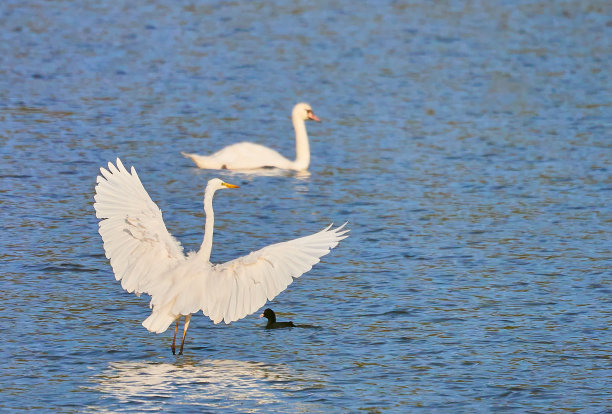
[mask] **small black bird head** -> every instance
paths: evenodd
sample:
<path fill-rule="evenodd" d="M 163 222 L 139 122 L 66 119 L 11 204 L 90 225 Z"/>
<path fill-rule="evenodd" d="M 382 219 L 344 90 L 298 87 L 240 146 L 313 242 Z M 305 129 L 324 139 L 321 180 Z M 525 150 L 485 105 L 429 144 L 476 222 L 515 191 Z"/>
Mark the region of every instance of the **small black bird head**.
<path fill-rule="evenodd" d="M 267 308 L 260 316 L 260 318 L 263 317 L 267 318 L 269 322 L 274 323 L 276 320 L 276 316 L 273 310 L 269 308 Z"/>

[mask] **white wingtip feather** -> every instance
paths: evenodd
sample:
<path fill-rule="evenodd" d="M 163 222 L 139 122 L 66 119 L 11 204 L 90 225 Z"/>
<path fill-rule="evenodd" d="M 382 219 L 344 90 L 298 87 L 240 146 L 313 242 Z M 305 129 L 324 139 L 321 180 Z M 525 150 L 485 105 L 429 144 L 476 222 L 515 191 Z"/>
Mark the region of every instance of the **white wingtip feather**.
<path fill-rule="evenodd" d="M 119 169 L 122 173 L 129 174 L 129 171 L 124 165 L 118 157 L 117 162 L 117 164 L 119 168 Z M 130 167 L 133 168 L 133 167 L 134 166 Z"/>

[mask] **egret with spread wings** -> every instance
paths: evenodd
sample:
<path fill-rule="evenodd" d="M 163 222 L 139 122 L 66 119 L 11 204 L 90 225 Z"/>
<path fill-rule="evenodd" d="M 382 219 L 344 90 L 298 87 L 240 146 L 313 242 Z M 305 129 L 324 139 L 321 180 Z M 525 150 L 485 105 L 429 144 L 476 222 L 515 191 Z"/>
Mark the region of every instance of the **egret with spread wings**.
<path fill-rule="evenodd" d="M 172 350 L 174 354 L 180 316 L 185 318 L 184 329 L 179 354 L 182 354 L 186 334 L 192 314 L 201 311 L 216 324 L 222 321 L 228 324 L 256 311 L 280 293 L 296 278 L 306 272 L 343 239 L 347 237 L 344 225 L 332 229 L 331 225 L 319 232 L 305 237 L 271 245 L 229 262 L 215 265 L 210 263 L 214 222 L 212 199 L 216 190 L 239 187 L 215 178 L 208 182 L 204 195 L 204 209 L 206 216 L 203 242 L 199 251 L 184 254 L 182 246 L 167 230 L 160 210 L 147 193 L 133 166 L 129 173 L 118 158 L 115 165 L 109 162 L 108 169 L 102 168 L 97 180 L 94 208 L 99 219 L 99 232 L 103 239 L 106 256 L 110 261 L 115 277 L 126 291 L 138 294 L 145 293 L 151 296 L 152 314 L 142 322 L 150 332 L 162 333 L 176 320 Z"/>

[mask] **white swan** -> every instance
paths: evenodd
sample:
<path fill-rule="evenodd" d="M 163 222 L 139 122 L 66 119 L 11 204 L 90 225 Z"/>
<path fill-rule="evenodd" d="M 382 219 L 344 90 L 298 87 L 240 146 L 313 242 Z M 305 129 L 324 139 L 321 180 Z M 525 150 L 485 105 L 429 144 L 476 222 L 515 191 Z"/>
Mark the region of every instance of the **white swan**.
<path fill-rule="evenodd" d="M 226 147 L 211 155 L 206 156 L 182 152 L 185 157 L 192 159 L 199 168 L 208 169 L 219 169 L 242 170 L 270 167 L 291 170 L 303 171 L 307 170 L 310 162 L 310 154 L 309 143 L 305 124 L 305 120 L 313 120 L 318 122 L 321 120 L 313 112 L 309 104 L 303 103 L 297 103 L 292 110 L 292 120 L 296 137 L 296 160 L 292 161 L 284 157 L 276 151 L 267 147 L 258 144 L 247 142 L 237 143 Z"/>
<path fill-rule="evenodd" d="M 215 178 L 209 181 L 204 193 L 204 210 L 206 214 L 204 237 L 200 250 L 184 256 L 182 246 L 166 229 L 160 209 L 150 198 L 133 167 L 129 173 L 118 158 L 115 165 L 109 162 L 108 169 L 102 168 L 97 180 L 94 208 L 99 219 L 99 232 L 103 239 L 105 252 L 117 279 L 128 292 L 150 294 L 152 314 L 142 323 L 150 332 L 162 333 L 176 320 L 176 324 L 172 349 L 174 354 L 176 337 L 180 317 L 185 316 L 184 330 L 180 351 L 181 355 L 191 315 L 201 310 L 216 324 L 223 320 L 228 324 L 254 312 L 285 289 L 296 278 L 306 272 L 343 239 L 347 237 L 344 225 L 331 230 L 331 225 L 315 234 L 285 242 L 271 245 L 240 258 L 222 264 L 214 265 L 210 263 L 214 221 L 212 202 L 214 193 L 221 188 L 239 188 Z"/>

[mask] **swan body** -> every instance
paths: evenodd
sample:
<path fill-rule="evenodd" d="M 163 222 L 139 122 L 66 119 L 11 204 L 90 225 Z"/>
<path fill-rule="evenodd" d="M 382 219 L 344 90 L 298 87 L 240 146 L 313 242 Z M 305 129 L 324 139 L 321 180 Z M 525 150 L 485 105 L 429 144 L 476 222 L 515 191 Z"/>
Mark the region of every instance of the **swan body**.
<path fill-rule="evenodd" d="M 310 162 L 310 154 L 309 143 L 305 123 L 308 120 L 320 121 L 307 103 L 297 103 L 292 110 L 292 120 L 296 136 L 296 160 L 289 160 L 276 151 L 262 145 L 248 142 L 237 143 L 226 147 L 211 155 L 206 156 L 182 152 L 184 156 L 191 159 L 199 168 L 208 169 L 223 169 L 238 170 L 271 167 L 282 169 L 301 171 L 307 170 Z"/>
<path fill-rule="evenodd" d="M 162 217 L 162 212 L 149 196 L 133 167 L 129 173 L 118 158 L 116 164 L 108 163 L 108 169 L 102 168 L 97 180 L 94 208 L 99 219 L 99 232 L 102 238 L 106 255 L 113 269 L 115 277 L 126 291 L 138 294 L 145 293 L 151 296 L 151 315 L 142 322 L 143 326 L 151 332 L 162 333 L 176 320 L 175 339 L 180 317 L 185 316 L 185 322 L 181 352 L 191 314 L 201 311 L 216 324 L 222 321 L 228 324 L 254 312 L 285 289 L 296 278 L 306 272 L 343 239 L 347 237 L 344 225 L 332 229 L 331 225 L 315 234 L 268 246 L 244 256 L 222 264 L 210 263 L 214 222 L 212 200 L 216 190 L 239 187 L 224 182 L 216 178 L 209 181 L 205 189 L 204 204 L 206 218 L 203 242 L 198 252 L 183 254 L 183 247 L 167 230 Z"/>

